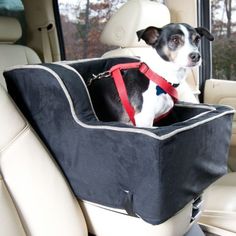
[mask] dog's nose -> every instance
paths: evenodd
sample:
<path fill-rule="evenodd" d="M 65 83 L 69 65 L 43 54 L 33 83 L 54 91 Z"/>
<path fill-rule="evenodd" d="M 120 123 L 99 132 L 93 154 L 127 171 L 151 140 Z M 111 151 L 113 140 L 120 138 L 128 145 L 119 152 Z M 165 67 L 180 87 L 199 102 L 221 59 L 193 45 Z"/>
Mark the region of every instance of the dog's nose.
<path fill-rule="evenodd" d="M 189 54 L 189 56 L 193 63 L 194 62 L 195 63 L 199 61 L 200 59 L 200 54 L 195 52 L 193 52 Z"/>

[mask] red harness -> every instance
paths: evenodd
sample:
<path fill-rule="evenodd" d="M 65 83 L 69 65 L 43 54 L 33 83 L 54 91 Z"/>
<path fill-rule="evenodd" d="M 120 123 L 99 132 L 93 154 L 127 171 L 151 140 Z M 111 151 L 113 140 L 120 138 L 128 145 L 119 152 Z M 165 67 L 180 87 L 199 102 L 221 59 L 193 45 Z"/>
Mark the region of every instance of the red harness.
<path fill-rule="evenodd" d="M 132 105 L 130 104 L 125 84 L 121 74 L 121 70 L 131 69 L 138 68 L 140 72 L 144 74 L 147 78 L 155 83 L 163 90 L 171 96 L 174 102 L 178 101 L 178 97 L 177 90 L 169 83 L 162 77 L 157 74 L 150 69 L 145 63 L 141 62 L 133 62 L 135 63 L 130 63 L 118 64 L 112 67 L 109 71 L 111 75 L 111 76 L 114 80 L 121 102 L 134 126 L 135 124 L 135 118 L 134 120 L 135 111 Z"/>

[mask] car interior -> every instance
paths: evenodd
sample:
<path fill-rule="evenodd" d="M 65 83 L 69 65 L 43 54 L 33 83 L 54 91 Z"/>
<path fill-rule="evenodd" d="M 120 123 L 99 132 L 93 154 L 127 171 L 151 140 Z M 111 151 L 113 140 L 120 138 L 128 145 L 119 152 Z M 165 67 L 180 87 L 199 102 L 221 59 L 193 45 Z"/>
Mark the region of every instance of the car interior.
<path fill-rule="evenodd" d="M 229 152 L 228 173 L 207 187 L 199 198 L 190 200 L 181 210 L 165 221 L 159 224 L 153 225 L 136 216 L 132 216 L 123 209 L 118 209 L 78 198 L 73 191 L 70 184 L 50 151 L 32 125 L 25 117 L 8 92 L 3 72 L 21 66 L 45 63 L 68 64 L 72 62 L 64 60 L 61 53 L 61 40 L 59 30 L 60 23 L 55 11 L 56 1 L 38 0 L 23 0 L 26 21 L 24 26 L 15 16 L 0 14 L 0 132 L 0 221 L 2 225 L 0 229 L 0 235 L 8 236 L 29 235 L 67 235 L 71 236 L 75 235 L 116 236 L 126 235 L 147 236 L 161 235 L 165 236 L 214 235 L 224 236 L 236 235 L 236 124 L 236 117 L 233 118 L 232 133 Z M 136 57 L 149 54 L 149 48 L 141 42 L 135 41 L 135 32 L 139 29 L 150 25 L 161 27 L 170 22 L 181 22 L 186 21 L 194 25 L 198 24 L 194 18 L 196 7 L 195 1 L 184 0 L 186 7 L 182 10 L 183 1 L 165 1 L 165 5 L 156 1 L 142 0 L 129 0 L 108 21 L 100 37 L 102 43 L 114 46 L 113 50 L 108 51 L 98 59 L 104 59 L 118 57 Z M 236 108 L 236 83 L 232 81 L 223 81 L 210 78 L 205 81 L 203 92 L 204 96 L 203 103 L 210 104 L 226 105 Z M 198 71 L 194 69 L 179 90 L 180 97 L 182 101 L 198 104 L 199 86 Z M 25 38 L 26 43 L 22 43 L 21 38 Z M 162 211 L 166 211 L 164 205 Z"/>

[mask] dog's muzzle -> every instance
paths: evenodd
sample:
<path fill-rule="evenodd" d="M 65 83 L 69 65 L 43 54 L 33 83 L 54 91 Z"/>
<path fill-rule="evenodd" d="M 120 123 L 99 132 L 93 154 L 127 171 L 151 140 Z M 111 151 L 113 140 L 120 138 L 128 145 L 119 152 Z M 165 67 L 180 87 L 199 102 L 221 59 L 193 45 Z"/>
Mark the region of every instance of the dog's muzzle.
<path fill-rule="evenodd" d="M 196 63 L 198 63 L 200 61 L 201 57 L 199 53 L 197 52 L 193 52 L 189 54 L 189 58 L 191 59 L 191 62 Z"/>

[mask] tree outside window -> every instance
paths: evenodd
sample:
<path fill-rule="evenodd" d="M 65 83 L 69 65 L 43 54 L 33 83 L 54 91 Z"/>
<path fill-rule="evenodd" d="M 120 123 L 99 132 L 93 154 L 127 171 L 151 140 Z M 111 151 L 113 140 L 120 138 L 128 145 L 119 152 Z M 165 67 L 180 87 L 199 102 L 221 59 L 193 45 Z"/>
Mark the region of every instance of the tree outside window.
<path fill-rule="evenodd" d="M 213 49 L 213 78 L 219 79 L 232 80 L 236 80 L 236 0 L 212 0 L 211 4 L 212 20 L 212 31 L 215 36 L 215 40 L 212 45 Z"/>
<path fill-rule="evenodd" d="M 89 58 L 100 57 L 107 51 L 111 50 L 112 48 L 99 42 L 99 38 L 104 27 L 106 23 L 111 16 L 121 5 L 128 0 L 114 0 L 112 1 L 108 0 L 98 1 L 94 0 L 72 1 L 67 1 L 68 3 L 64 0 L 59 0 L 59 5 L 61 21 L 63 31 L 65 48 L 66 54 L 66 58 L 72 60 L 72 59 Z"/>

